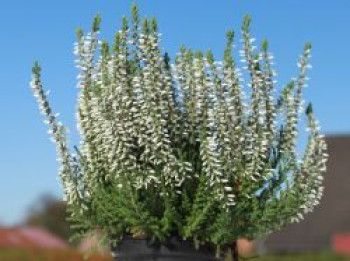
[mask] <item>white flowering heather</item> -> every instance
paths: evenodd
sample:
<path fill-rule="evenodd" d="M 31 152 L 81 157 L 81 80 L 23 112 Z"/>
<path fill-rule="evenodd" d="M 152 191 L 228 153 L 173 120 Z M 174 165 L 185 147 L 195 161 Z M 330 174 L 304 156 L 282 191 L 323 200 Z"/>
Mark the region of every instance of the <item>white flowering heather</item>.
<path fill-rule="evenodd" d="M 303 157 L 298 157 L 296 148 L 299 122 L 303 103 L 302 92 L 306 85 L 306 70 L 309 66 L 311 45 L 307 44 L 299 62 L 300 74 L 278 94 L 275 85 L 272 56 L 268 49 L 268 41 L 263 41 L 260 52 L 249 32 L 250 18 L 245 18 L 243 25 L 241 58 L 244 63 L 243 71 L 238 69 L 232 54 L 234 38 L 233 31 L 228 32 L 223 62 L 216 60 L 211 52 L 203 53 L 182 47 L 172 65 L 167 53 L 162 53 L 156 19 L 144 20 L 141 26 L 136 5 L 132 10 L 132 28 L 124 17 L 121 31 L 117 31 L 113 45 L 98 39 L 100 16 L 94 20 L 92 32 L 84 35 L 82 30 L 78 30 L 78 41 L 75 46 L 76 61 L 79 71 L 78 126 L 82 142 L 73 155 L 69 152 L 65 138 L 65 131 L 50 108 L 40 80 L 40 67 L 35 64 L 31 86 L 49 125 L 58 149 L 58 154 L 61 161 L 61 174 L 72 221 L 80 234 L 98 228 L 114 239 L 126 235 L 145 237 L 163 242 L 173 236 L 186 240 L 192 239 L 197 243 L 209 243 L 221 246 L 234 242 L 240 237 L 252 238 L 266 234 L 287 224 L 301 219 L 319 203 L 323 192 L 322 181 L 327 157 L 324 139 L 320 133 L 310 105 L 306 111 L 309 133 L 309 139 Z"/>

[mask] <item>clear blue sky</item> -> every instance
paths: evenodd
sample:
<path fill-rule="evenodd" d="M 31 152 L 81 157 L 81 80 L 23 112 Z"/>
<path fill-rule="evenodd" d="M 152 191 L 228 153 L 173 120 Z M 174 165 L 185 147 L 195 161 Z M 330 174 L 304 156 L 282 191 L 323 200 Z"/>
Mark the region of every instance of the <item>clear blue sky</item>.
<path fill-rule="evenodd" d="M 28 85 L 30 78 L 30 71 L 33 61 L 38 59 L 43 67 L 43 76 L 46 89 L 50 89 L 52 102 L 56 111 L 61 113 L 61 119 L 70 128 L 72 136 L 71 143 L 77 142 L 74 115 L 76 95 L 76 73 L 72 51 L 75 38 L 74 31 L 77 26 L 89 28 L 92 17 L 99 11 L 103 16 L 102 36 L 110 38 L 120 25 L 120 17 L 128 12 L 132 1 L 120 0 L 67 0 L 55 1 L 33 0 L 29 1 L 14 0 L 2 2 L 0 13 L 1 34 L 0 39 L 0 123 L 0 224 L 13 224 L 21 220 L 29 205 L 42 193 L 49 192 L 60 197 L 61 190 L 57 177 L 57 167 L 55 150 L 47 135 L 46 130 Z M 306 98 L 312 101 L 325 133 L 350 133 L 350 14 L 350 0 L 330 0 L 271 0 L 267 1 L 257 0 L 141 0 L 137 2 L 143 15 L 155 15 L 158 19 L 163 38 L 163 46 L 172 56 L 176 53 L 180 45 L 184 44 L 195 49 L 212 49 L 217 55 L 222 51 L 224 44 L 225 32 L 232 28 L 239 30 L 244 14 L 251 14 L 253 18 L 252 28 L 257 39 L 268 38 L 276 59 L 276 68 L 279 73 L 278 81 L 281 85 L 297 73 L 296 62 L 305 41 L 313 41 L 313 55 L 310 87 L 306 90 Z"/>

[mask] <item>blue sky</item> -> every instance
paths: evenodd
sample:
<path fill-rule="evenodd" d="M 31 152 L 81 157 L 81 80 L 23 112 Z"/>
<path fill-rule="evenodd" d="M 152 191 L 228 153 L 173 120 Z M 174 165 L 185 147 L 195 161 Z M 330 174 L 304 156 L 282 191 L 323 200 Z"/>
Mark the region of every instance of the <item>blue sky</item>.
<path fill-rule="evenodd" d="M 314 44 L 310 87 L 305 92 L 306 99 L 312 101 L 325 133 L 350 133 L 350 29 L 350 0 L 307 0 L 271 0 L 267 1 L 255 0 L 150 0 L 146 1 L 106 0 L 93 1 L 91 0 L 57 1 L 29 0 L 3 1 L 0 11 L 1 34 L 0 39 L 0 116 L 1 122 L 0 137 L 0 224 L 10 225 L 20 221 L 30 205 L 40 194 L 48 192 L 61 197 L 61 190 L 57 176 L 57 166 L 54 145 L 49 141 L 46 130 L 28 85 L 30 78 L 30 70 L 34 60 L 39 60 L 43 67 L 43 77 L 45 88 L 51 90 L 51 98 L 54 109 L 62 115 L 61 119 L 70 129 L 71 143 L 77 143 L 74 114 L 77 93 L 76 84 L 76 70 L 74 66 L 74 57 L 72 53 L 76 27 L 89 28 L 92 17 L 99 11 L 102 15 L 102 37 L 110 39 L 119 26 L 122 14 L 128 14 L 131 3 L 138 2 L 142 15 L 156 16 L 163 36 L 163 47 L 173 56 L 182 44 L 195 49 L 212 49 L 216 55 L 220 55 L 224 46 L 225 32 L 232 28 L 239 31 L 244 14 L 251 14 L 253 18 L 252 29 L 257 40 L 269 39 L 271 48 L 276 58 L 276 68 L 279 74 L 278 79 L 280 86 L 297 74 L 296 63 L 304 43 L 310 41 Z"/>

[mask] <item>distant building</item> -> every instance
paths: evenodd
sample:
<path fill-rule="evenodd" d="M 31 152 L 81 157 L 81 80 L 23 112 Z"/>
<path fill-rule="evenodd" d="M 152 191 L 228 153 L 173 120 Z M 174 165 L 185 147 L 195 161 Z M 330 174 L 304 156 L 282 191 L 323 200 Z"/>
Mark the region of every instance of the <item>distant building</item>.
<path fill-rule="evenodd" d="M 346 251 L 350 253 L 350 162 L 350 135 L 344 135 L 342 136 L 326 136 L 328 147 L 329 157 L 327 174 L 324 181 L 325 188 L 324 195 L 320 204 L 313 213 L 307 215 L 303 221 L 297 224 L 293 224 L 280 231 L 269 236 L 262 246 L 269 252 L 291 252 L 318 251 L 332 248 L 336 251 L 345 253 Z"/>
<path fill-rule="evenodd" d="M 332 245 L 333 251 L 339 254 L 350 255 L 350 233 L 345 233 L 343 234 L 336 234 L 336 235 L 332 237 Z"/>
<path fill-rule="evenodd" d="M 67 244 L 62 240 L 46 231 L 38 228 L 0 228 L 0 248 L 34 248 L 57 249 L 64 249 L 68 248 Z"/>

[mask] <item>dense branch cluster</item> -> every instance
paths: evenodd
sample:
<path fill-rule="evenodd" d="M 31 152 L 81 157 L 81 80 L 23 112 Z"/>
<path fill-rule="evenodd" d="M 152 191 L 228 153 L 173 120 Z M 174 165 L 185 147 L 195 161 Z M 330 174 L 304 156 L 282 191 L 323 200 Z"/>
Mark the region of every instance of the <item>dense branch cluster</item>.
<path fill-rule="evenodd" d="M 218 245 L 225 245 L 241 237 L 251 238 L 271 232 L 289 223 L 298 221 L 318 204 L 323 192 L 322 181 L 327 157 L 326 146 L 310 104 L 306 110 L 309 132 L 308 144 L 302 157 L 298 158 L 296 149 L 299 120 L 303 102 L 302 91 L 306 84 L 306 70 L 309 64 L 311 46 L 307 43 L 299 62 L 300 74 L 283 89 L 280 95 L 276 93 L 272 57 L 268 49 L 268 41 L 263 42 L 260 51 L 254 44 L 250 32 L 250 18 L 246 17 L 243 24 L 241 58 L 246 67 L 240 71 L 232 54 L 234 38 L 233 30 L 227 33 L 227 43 L 222 61 L 216 60 L 212 52 L 203 53 L 182 47 L 172 65 L 168 54 L 162 54 L 156 19 L 144 19 L 141 26 L 136 5 L 132 10 L 132 27 L 124 17 L 122 28 L 116 35 L 112 47 L 106 42 L 98 40 L 100 16 L 94 20 L 91 33 L 85 35 L 79 29 L 75 51 L 79 71 L 78 125 L 81 136 L 81 144 L 74 155 L 70 153 L 65 138 L 65 130 L 51 110 L 40 80 L 40 67 L 35 64 L 31 85 L 56 142 L 61 163 L 61 175 L 72 220 L 80 233 L 99 228 L 115 238 L 125 235 L 143 236 L 156 240 L 164 241 L 171 236 L 193 240 L 198 243 L 208 242 Z"/>

